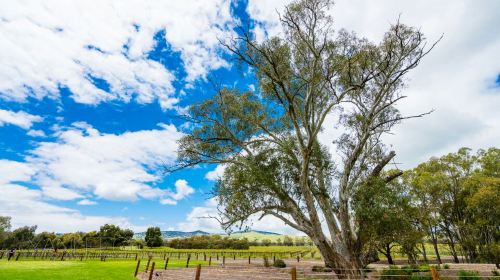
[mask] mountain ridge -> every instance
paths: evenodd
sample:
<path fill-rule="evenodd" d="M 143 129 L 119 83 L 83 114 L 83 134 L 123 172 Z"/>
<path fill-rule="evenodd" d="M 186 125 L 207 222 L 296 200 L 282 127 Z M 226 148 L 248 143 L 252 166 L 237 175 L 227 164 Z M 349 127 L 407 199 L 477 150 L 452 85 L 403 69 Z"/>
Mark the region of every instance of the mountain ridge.
<path fill-rule="evenodd" d="M 266 231 L 255 230 L 239 231 L 233 232 L 229 235 L 225 233 L 211 233 L 200 230 L 190 231 L 177 231 L 161 231 L 163 239 L 184 238 L 199 235 L 216 235 L 227 236 L 231 237 L 233 235 L 243 235 L 247 234 L 256 233 L 262 235 L 279 236 L 283 235 L 278 233 Z M 138 232 L 134 234 L 134 239 L 144 239 L 145 235 L 145 232 Z"/>

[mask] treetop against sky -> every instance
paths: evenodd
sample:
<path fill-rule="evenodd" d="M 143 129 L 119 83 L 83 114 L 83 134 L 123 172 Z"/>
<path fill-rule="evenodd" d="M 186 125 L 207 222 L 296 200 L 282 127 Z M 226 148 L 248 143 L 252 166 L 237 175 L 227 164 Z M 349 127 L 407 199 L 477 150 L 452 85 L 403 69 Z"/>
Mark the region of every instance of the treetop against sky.
<path fill-rule="evenodd" d="M 222 166 L 208 165 L 166 174 L 162 167 L 174 163 L 179 140 L 191 127 L 175 115 L 185 113 L 190 105 L 211 98 L 219 85 L 260 92 L 254 73 L 244 66 L 240 67 L 229 52 L 218 41 L 241 34 L 237 26 L 249 28 L 259 42 L 281 33 L 278 17 L 287 1 L 234 1 L 214 0 L 209 5 L 204 1 L 101 1 L 7 2 L 0 11 L 0 215 L 11 216 L 13 227 L 38 224 L 38 229 L 60 232 L 97 230 L 101 224 L 112 223 L 142 231 L 151 224 L 165 229 L 221 231 L 215 220 L 197 218 L 215 212 L 215 201 L 209 199 L 214 182 L 223 171 Z M 432 114 L 418 120 L 410 120 L 397 127 L 384 141 L 397 153 L 395 160 L 399 168 L 410 168 L 431 157 L 455 151 L 460 147 L 483 148 L 497 145 L 500 138 L 500 51 L 499 17 L 500 2 L 493 0 L 479 1 L 398 1 L 338 0 L 330 11 L 337 31 L 344 28 L 373 42 L 380 42 L 385 31 L 399 18 L 402 23 L 419 28 L 431 43 L 444 36 L 438 45 L 407 78 L 402 94 L 408 96 L 398 107 L 404 116 L 435 110 Z M 255 229 L 290 233 L 297 233 L 276 219 L 267 217 L 253 223 Z M 321 142 L 334 151 L 331 140 L 338 136 L 332 118 L 319 137 Z"/>

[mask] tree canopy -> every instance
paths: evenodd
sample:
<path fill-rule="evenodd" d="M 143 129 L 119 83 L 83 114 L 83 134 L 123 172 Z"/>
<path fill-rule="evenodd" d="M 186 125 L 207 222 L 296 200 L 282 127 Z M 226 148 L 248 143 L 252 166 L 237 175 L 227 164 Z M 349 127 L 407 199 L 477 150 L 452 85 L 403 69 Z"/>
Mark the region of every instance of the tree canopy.
<path fill-rule="evenodd" d="M 149 227 L 146 232 L 145 237 L 145 241 L 148 247 L 159 247 L 163 245 L 163 240 L 161 231 L 159 227 Z"/>
<path fill-rule="evenodd" d="M 395 156 L 395 151 L 387 151 L 380 138 L 402 120 L 423 115 L 402 116 L 397 109 L 396 104 L 405 97 L 401 92 L 406 74 L 416 67 L 433 46 L 426 47 L 425 38 L 419 30 L 397 22 L 391 26 L 380 43 L 374 43 L 342 29 L 335 31 L 328 10 L 333 4 L 327 0 L 302 0 L 288 5 L 280 17 L 283 30 L 282 36 L 269 38 L 261 42 L 255 41 L 251 33 L 243 30 L 240 37 L 222 43 L 239 61 L 254 73 L 259 85 L 258 90 L 242 92 L 234 88 L 220 88 L 212 98 L 190 107 L 189 113 L 183 117 L 192 124 L 192 130 L 180 140 L 178 163 L 172 170 L 207 163 L 223 164 L 226 168 L 214 191 L 219 203 L 222 224 L 227 229 L 246 220 L 253 214 L 271 215 L 309 236 L 320 250 L 327 265 L 339 269 L 356 269 L 365 266 L 360 228 L 354 212 L 353 197 L 357 189 L 364 185 L 376 187 L 381 183 L 388 183 L 402 174 L 401 170 L 385 174 L 384 169 Z M 319 141 L 318 135 L 326 128 L 337 129 L 339 137 L 331 140 L 338 149 L 331 151 Z M 332 152 L 341 159 L 333 161 Z M 322 226 L 322 218 L 326 225 L 326 231 Z"/>

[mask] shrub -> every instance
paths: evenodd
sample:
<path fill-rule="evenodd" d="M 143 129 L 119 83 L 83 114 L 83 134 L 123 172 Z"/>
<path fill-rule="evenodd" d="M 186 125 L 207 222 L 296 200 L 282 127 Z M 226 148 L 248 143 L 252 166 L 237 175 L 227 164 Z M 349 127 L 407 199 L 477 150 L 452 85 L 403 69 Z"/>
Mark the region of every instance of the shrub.
<path fill-rule="evenodd" d="M 264 267 L 270 267 L 270 264 L 268 259 L 267 256 L 264 256 L 263 260 L 264 264 Z"/>
<path fill-rule="evenodd" d="M 491 272 L 493 276 L 500 276 L 500 272 L 498 270 L 494 269 L 491 271 Z"/>
<path fill-rule="evenodd" d="M 282 260 L 280 259 L 276 259 L 273 264 L 274 267 L 280 268 L 284 268 L 286 267 L 286 263 Z"/>
<path fill-rule="evenodd" d="M 429 274 L 429 265 L 423 265 L 420 266 L 416 265 L 410 265 L 401 267 L 396 266 L 391 266 L 387 269 L 383 269 L 380 280 L 430 280 L 433 278 Z"/>
<path fill-rule="evenodd" d="M 321 266 L 315 265 L 312 267 L 312 271 L 315 272 L 321 272 L 323 271 L 323 267 Z"/>
<path fill-rule="evenodd" d="M 462 270 L 458 272 L 458 279 L 461 280 L 479 279 L 479 272 L 475 271 L 466 271 Z"/>
<path fill-rule="evenodd" d="M 412 273 L 412 268 L 407 266 L 400 268 L 396 266 L 390 266 L 389 268 L 385 269 L 382 271 L 381 280 L 409 280 Z"/>
<path fill-rule="evenodd" d="M 449 269 L 450 268 L 449 264 L 444 264 L 443 268 L 444 266 L 444 269 Z"/>

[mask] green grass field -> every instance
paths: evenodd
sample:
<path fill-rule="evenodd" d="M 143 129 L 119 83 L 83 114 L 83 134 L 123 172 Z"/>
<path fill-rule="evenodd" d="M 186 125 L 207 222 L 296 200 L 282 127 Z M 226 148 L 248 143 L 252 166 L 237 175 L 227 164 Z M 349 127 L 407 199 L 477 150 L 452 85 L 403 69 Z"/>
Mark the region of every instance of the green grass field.
<path fill-rule="evenodd" d="M 127 260 L 118 260 L 110 259 L 103 262 L 95 259 L 81 261 L 72 259 L 63 261 L 34 260 L 29 258 L 22 258 L 18 261 L 12 260 L 8 262 L 5 257 L 0 260 L 0 279 L 18 279 L 22 280 L 27 279 L 68 279 L 72 280 L 103 279 L 135 279 L 133 276 L 137 262 L 131 258 Z M 132 253 L 138 252 L 141 259 L 141 254 L 149 255 L 147 252 L 154 252 L 152 261 L 156 261 L 156 268 L 163 269 L 165 262 L 162 258 L 164 255 L 160 252 L 172 252 L 174 253 L 170 258 L 169 263 L 169 268 L 178 267 L 185 267 L 186 261 L 186 257 L 188 253 L 205 253 L 212 256 L 212 265 L 217 264 L 216 253 L 220 258 L 222 252 L 226 253 L 228 258 L 232 258 L 231 253 L 236 252 L 247 253 L 251 253 L 252 258 L 259 259 L 263 256 L 275 253 L 279 255 L 281 252 L 284 258 L 288 258 L 288 252 L 308 252 L 302 257 L 311 258 L 311 251 L 316 251 L 314 258 L 319 260 L 320 256 L 318 251 L 310 247 L 304 247 L 268 246 L 269 247 L 252 247 L 248 250 L 201 250 L 197 249 L 187 250 L 177 250 L 170 248 L 146 248 L 143 250 L 135 250 L 131 248 L 117 248 L 110 250 L 103 250 L 90 249 L 89 252 L 96 251 L 96 252 L 115 253 L 131 252 Z M 208 262 L 200 261 L 196 261 L 194 254 L 190 262 L 190 267 L 195 267 L 197 264 L 208 265 Z M 427 253 L 430 259 L 434 259 L 435 255 L 431 244 L 426 244 Z M 449 255 L 448 249 L 446 245 L 440 244 L 439 248 L 443 256 Z M 398 254 L 398 249 L 394 247 L 394 259 L 405 258 L 405 256 Z M 144 271 L 147 261 L 142 258 L 140 270 Z M 174 252 L 182 252 L 181 259 L 177 259 L 177 255 Z M 247 258 L 248 255 L 244 254 L 237 258 Z M 380 254 L 381 261 L 386 259 Z M 201 254 L 198 258 L 202 259 Z"/>
<path fill-rule="evenodd" d="M 134 274 L 137 262 L 132 260 L 118 260 L 120 261 L 109 260 L 105 262 L 97 261 L 36 261 L 27 260 L 13 261 L 0 260 L 0 279 L 21 280 L 53 279 L 56 280 L 62 279 L 79 280 L 96 280 L 100 279 L 127 280 L 134 280 Z M 171 260 L 168 267 L 185 267 L 185 260 Z M 206 262 L 190 261 L 190 267 L 194 267 L 198 264 L 206 265 Z M 147 261 L 142 260 L 140 270 L 144 271 Z M 163 269 L 164 262 L 156 263 L 156 267 Z"/>

